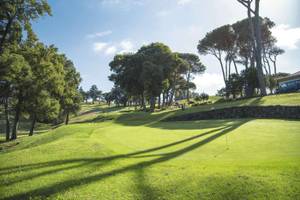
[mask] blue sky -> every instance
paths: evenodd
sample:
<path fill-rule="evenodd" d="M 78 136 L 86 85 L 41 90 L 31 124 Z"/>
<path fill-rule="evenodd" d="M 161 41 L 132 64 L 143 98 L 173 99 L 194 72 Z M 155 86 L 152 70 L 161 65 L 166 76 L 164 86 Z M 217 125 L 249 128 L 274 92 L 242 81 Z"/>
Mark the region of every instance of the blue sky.
<path fill-rule="evenodd" d="M 49 0 L 53 13 L 53 17 L 45 17 L 34 23 L 34 29 L 42 42 L 49 44 L 54 44 L 74 62 L 83 79 L 82 85 L 86 90 L 94 83 L 103 91 L 109 91 L 113 84 L 107 78 L 110 73 L 108 64 L 116 53 L 135 51 L 141 46 L 153 42 L 162 42 L 168 45 L 173 51 L 197 53 L 196 47 L 199 40 L 204 37 L 205 33 L 221 25 L 233 23 L 246 17 L 246 10 L 235 0 L 115 0 Z M 300 0 L 261 0 L 261 15 L 270 17 L 277 25 L 272 32 L 278 37 L 278 45 L 286 50 L 286 54 L 278 58 L 279 71 L 292 73 L 300 70 Z M 208 67 L 206 73 L 194 79 L 199 92 L 206 92 L 210 94 L 215 94 L 216 90 L 223 86 L 220 68 L 216 60 L 210 56 L 200 56 L 201 61 Z"/>

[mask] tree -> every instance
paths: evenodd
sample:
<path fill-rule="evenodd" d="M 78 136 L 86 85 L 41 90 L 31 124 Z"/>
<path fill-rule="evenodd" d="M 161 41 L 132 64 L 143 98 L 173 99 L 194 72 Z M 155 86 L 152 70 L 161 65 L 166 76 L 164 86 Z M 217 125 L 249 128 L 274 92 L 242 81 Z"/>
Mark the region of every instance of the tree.
<path fill-rule="evenodd" d="M 231 74 L 228 82 L 228 92 L 233 95 L 234 100 L 235 99 L 237 95 L 242 95 L 243 85 L 244 84 L 243 77 L 239 76 L 241 75 L 235 74 Z"/>
<path fill-rule="evenodd" d="M 31 80 L 33 84 L 30 85 L 28 89 L 27 96 L 25 99 L 25 110 L 30 116 L 31 121 L 32 121 L 30 129 L 29 136 L 32 136 L 34 129 L 36 121 L 43 121 L 48 122 L 54 119 L 58 116 L 60 107 L 59 102 L 59 96 L 63 95 L 64 89 L 64 68 L 63 63 L 59 62 L 58 57 L 57 49 L 53 46 L 47 47 L 41 43 L 35 42 L 33 43 L 27 42 L 27 46 L 28 50 L 24 55 L 29 64 L 31 68 L 32 74 L 32 78 Z"/>
<path fill-rule="evenodd" d="M 24 111 L 24 107 L 25 99 L 28 93 L 28 89 L 32 83 L 32 72 L 30 67 L 28 63 L 25 59 L 21 54 L 15 53 L 10 52 L 8 56 L 7 55 L 7 60 L 3 60 L 5 61 L 3 62 L 7 64 L 7 70 L 2 80 L 6 81 L 9 85 L 11 97 L 14 98 L 14 102 L 12 102 L 12 105 L 14 113 L 14 119 L 12 127 L 12 131 L 11 138 L 12 140 L 17 139 L 17 132 L 21 113 Z"/>
<path fill-rule="evenodd" d="M 85 101 L 87 103 L 89 98 L 89 94 L 88 90 L 87 92 L 82 89 L 84 88 L 80 87 L 79 89 L 79 93 L 81 94 L 83 101 Z"/>
<path fill-rule="evenodd" d="M 110 106 L 112 101 L 114 100 L 113 96 L 111 92 L 108 92 L 103 94 L 105 100 L 108 105 L 109 106 Z"/>
<path fill-rule="evenodd" d="M 274 92 L 274 90 L 276 87 L 277 86 L 276 75 L 268 75 L 266 78 L 267 87 L 270 89 L 271 94 L 275 93 Z"/>
<path fill-rule="evenodd" d="M 187 80 L 186 86 L 187 84 L 186 91 L 186 97 L 188 102 L 189 102 L 190 96 L 190 89 L 194 88 L 195 90 L 195 84 L 191 84 L 191 80 L 193 79 L 193 75 L 200 74 L 204 72 L 206 68 L 200 61 L 199 57 L 197 55 L 188 53 L 181 53 L 183 54 L 179 54 L 179 55 L 182 59 L 188 63 L 186 73 L 186 82 Z"/>
<path fill-rule="evenodd" d="M 203 92 L 203 93 L 200 94 L 200 99 L 203 101 L 207 101 L 209 99 L 209 95 Z"/>
<path fill-rule="evenodd" d="M 119 87 L 116 87 L 112 88 L 112 89 L 110 93 L 110 97 L 109 95 L 108 100 L 115 101 L 115 103 L 118 105 L 116 106 L 124 105 L 122 106 L 126 107 L 128 99 L 128 97 L 125 91 Z"/>
<path fill-rule="evenodd" d="M 235 35 L 233 30 L 231 26 L 229 25 L 225 25 L 220 27 L 219 27 L 208 33 L 206 35 L 203 39 L 199 41 L 199 43 L 197 47 L 199 54 L 204 55 L 210 54 L 217 58 L 220 64 L 222 72 L 225 85 L 226 87 L 227 82 L 228 72 L 229 70 L 227 65 L 227 63 L 225 67 L 223 59 L 224 55 L 223 56 L 224 52 L 231 61 L 232 55 L 228 57 L 228 55 L 232 54 L 234 51 L 235 39 Z"/>
<path fill-rule="evenodd" d="M 276 76 L 277 72 L 277 57 L 280 55 L 284 54 L 285 52 L 284 50 L 278 47 L 273 47 L 273 49 L 272 47 L 268 53 L 269 55 L 269 59 L 272 61 L 274 69 L 274 73 Z"/>
<path fill-rule="evenodd" d="M 247 69 L 246 69 L 241 72 L 241 76 L 243 80 L 244 83 L 243 83 L 245 91 L 246 98 L 247 97 L 251 97 L 255 95 L 255 91 L 258 87 L 259 89 L 259 82 L 258 80 L 256 68 L 252 67 L 251 67 Z"/>
<path fill-rule="evenodd" d="M 180 58 L 178 53 L 173 53 L 168 46 L 161 43 L 154 43 L 141 47 L 135 54 L 128 54 L 116 55 L 110 63 L 110 68 L 113 73 L 108 78 L 115 83 L 115 87 L 120 87 L 126 94 L 129 99 L 137 99 L 139 96 L 141 107 L 146 111 L 146 99 L 150 100 L 151 109 L 149 110 L 153 111 L 155 107 L 155 102 L 156 98 L 160 99 L 161 93 L 164 92 L 163 102 L 165 102 L 165 97 L 168 96 L 169 103 L 173 101 L 174 96 L 176 93 L 176 89 L 177 83 L 182 74 L 186 72 L 187 64 L 184 60 Z"/>
<path fill-rule="evenodd" d="M 109 80 L 113 81 L 115 86 L 122 88 L 127 93 L 128 97 L 135 96 L 140 97 L 141 101 L 141 106 L 145 108 L 143 80 L 142 81 L 141 76 L 143 68 L 142 66 L 143 62 L 143 58 L 141 54 L 135 54 L 128 54 L 116 55 L 113 60 L 113 61 L 110 62 L 110 68 L 113 73 L 109 76 Z"/>
<path fill-rule="evenodd" d="M 92 85 L 89 91 L 89 97 L 91 97 L 93 105 L 95 101 L 97 101 L 100 96 L 101 96 L 102 92 L 99 90 L 98 89 L 96 85 Z"/>
<path fill-rule="evenodd" d="M 23 56 L 18 53 L 19 50 L 16 48 L 12 48 L 10 49 L 5 49 L 3 53 L 0 56 L 0 67 L 1 71 L 0 75 L 1 85 L 1 99 L 3 99 L 4 106 L 5 110 L 6 128 L 6 140 L 10 139 L 10 129 L 11 127 L 9 118 L 9 105 L 11 104 L 15 113 L 14 121 L 12 131 L 11 139 L 17 139 L 17 130 L 22 106 L 26 89 L 30 84 L 31 75 L 32 75 L 30 67 L 28 63 Z M 14 101 L 9 101 L 14 98 Z"/>
<path fill-rule="evenodd" d="M 143 64 L 143 69 L 142 78 L 144 81 L 144 86 L 146 93 L 147 97 L 149 97 L 150 101 L 150 112 L 154 112 L 155 106 L 155 101 L 156 97 L 160 95 L 162 91 L 163 73 L 163 71 L 161 67 L 152 63 L 149 61 L 148 61 Z"/>
<path fill-rule="evenodd" d="M 46 0 L 2 0 L 0 3 L 0 54 L 3 50 L 5 45 L 9 44 L 13 36 L 17 33 L 21 37 L 23 30 L 31 30 L 31 20 L 34 20 L 46 14 L 51 15 L 51 9 Z"/>
<path fill-rule="evenodd" d="M 66 126 L 69 122 L 69 120 L 70 114 L 74 113 L 75 114 L 79 111 L 80 107 L 80 102 L 82 101 L 81 96 L 78 90 L 81 80 L 80 75 L 76 70 L 72 61 L 68 60 L 64 55 L 61 55 L 61 58 L 64 63 L 64 68 L 65 74 L 64 78 L 65 82 L 63 95 L 62 95 L 60 99 L 61 111 L 60 113 L 61 117 L 65 117 L 65 122 Z"/>
<path fill-rule="evenodd" d="M 255 6 L 254 11 L 251 7 L 253 0 L 236 0 L 240 3 L 247 8 L 247 12 L 249 21 L 249 25 L 251 32 L 252 38 L 252 42 L 255 56 L 257 73 L 258 80 L 259 82 L 261 95 L 264 96 L 267 94 L 265 80 L 262 67 L 262 45 L 261 24 L 261 19 L 259 15 L 260 7 L 260 0 L 255 0 Z M 252 14 L 254 14 L 254 23 L 253 21 Z"/>

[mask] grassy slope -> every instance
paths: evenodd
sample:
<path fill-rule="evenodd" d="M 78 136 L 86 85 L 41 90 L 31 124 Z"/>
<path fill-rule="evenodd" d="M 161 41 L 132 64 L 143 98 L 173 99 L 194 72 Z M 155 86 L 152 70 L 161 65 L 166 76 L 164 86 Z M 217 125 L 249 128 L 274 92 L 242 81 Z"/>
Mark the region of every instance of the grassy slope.
<path fill-rule="evenodd" d="M 46 195 L 51 199 L 300 199 L 300 121 L 274 120 L 257 120 L 253 119 L 180 122 L 159 122 L 160 119 L 170 115 L 185 113 L 180 111 L 171 112 L 167 111 L 153 114 L 138 112 L 132 112 L 128 109 L 106 108 L 95 106 L 84 106 L 81 115 L 73 120 L 74 124 L 68 126 L 64 126 L 43 134 L 37 135 L 31 138 L 25 137 L 17 141 L 18 145 L 0 152 L 0 199 L 27 199 L 31 196 L 43 199 Z M 267 105 L 277 104 L 300 105 L 300 94 L 295 94 L 244 101 L 210 105 L 216 107 L 250 104 Z M 210 109 L 209 106 L 203 106 L 184 111 L 189 112 Z"/>

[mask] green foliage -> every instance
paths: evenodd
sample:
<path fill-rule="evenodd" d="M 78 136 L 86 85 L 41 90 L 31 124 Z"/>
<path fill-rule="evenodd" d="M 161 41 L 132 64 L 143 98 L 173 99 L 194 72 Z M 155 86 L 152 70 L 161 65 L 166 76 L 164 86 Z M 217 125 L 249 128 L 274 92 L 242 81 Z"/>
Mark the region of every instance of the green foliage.
<path fill-rule="evenodd" d="M 202 93 L 194 98 L 196 99 L 194 100 L 199 101 L 208 101 L 209 99 L 209 95 L 205 93 Z"/>
<path fill-rule="evenodd" d="M 246 97 L 250 97 L 255 96 L 256 92 L 255 93 L 255 89 L 259 88 L 259 82 L 257 76 L 257 72 L 256 68 L 252 67 L 251 67 L 247 69 L 246 69 L 241 72 L 241 76 L 243 77 L 245 88 L 245 93 Z"/>
<path fill-rule="evenodd" d="M 98 90 L 97 86 L 96 85 L 92 85 L 89 91 L 88 90 L 88 95 L 92 100 L 93 103 L 98 100 L 100 100 L 100 99 L 102 95 L 102 91 Z"/>
<path fill-rule="evenodd" d="M 114 82 L 115 85 L 125 91 L 129 99 L 137 101 L 145 108 L 145 99 L 149 100 L 151 111 L 154 111 L 156 99 L 160 100 L 161 93 L 163 96 L 163 104 L 166 105 L 171 103 L 175 97 L 181 96 L 185 96 L 187 90 L 196 88 L 195 84 L 191 83 L 192 75 L 201 73 L 205 70 L 205 66 L 202 64 L 197 56 L 193 54 L 187 54 L 173 53 L 168 46 L 161 43 L 154 43 L 142 47 L 134 54 L 128 54 L 116 55 L 110 63 L 110 68 L 113 73 L 109 76 L 109 79 Z M 157 102 L 160 106 L 161 101 Z"/>
<path fill-rule="evenodd" d="M 246 78 L 241 76 L 238 74 L 231 74 L 228 81 L 227 86 L 227 92 L 230 94 L 232 94 L 234 99 L 235 99 L 237 95 L 243 96 L 242 95 L 244 87 L 244 78 Z"/>
<path fill-rule="evenodd" d="M 250 77 L 252 73 L 250 72 L 252 69 L 246 73 L 248 78 L 243 80 L 247 86 L 245 88 L 247 96 L 251 96 L 256 94 L 255 90 L 259 88 L 262 95 L 265 93 L 264 75 L 262 71 L 256 62 L 257 56 L 255 56 L 255 47 L 249 24 L 249 20 L 248 18 L 229 25 L 225 25 L 217 28 L 207 33 L 205 37 L 199 41 L 197 48 L 199 53 L 202 55 L 210 54 L 217 58 L 220 64 L 226 89 L 226 96 L 230 95 L 231 92 L 234 97 L 241 91 L 240 87 L 236 88 L 231 87 L 238 87 L 240 81 L 236 80 L 239 73 L 237 64 L 241 64 L 245 66 L 245 70 L 249 70 L 249 68 L 255 68 L 256 72 L 255 75 L 259 78 L 259 82 L 249 83 L 249 80 L 256 81 L 254 77 Z M 262 45 L 263 52 L 261 53 L 263 58 L 263 64 L 266 69 L 268 68 L 266 73 L 271 74 L 272 72 L 270 65 L 271 61 L 274 66 L 274 74 L 276 74 L 276 56 L 277 56 L 285 52 L 275 46 L 276 40 L 272 34 L 271 29 L 276 25 L 268 18 L 260 18 L 259 21 L 261 29 Z M 236 75 L 231 76 L 232 74 L 232 63 L 234 66 Z M 233 79 L 234 83 L 229 79 Z M 259 87 L 255 87 L 257 83 Z"/>
<path fill-rule="evenodd" d="M 9 45 L 13 42 L 20 42 L 22 37 L 22 33 L 25 29 L 28 35 L 32 35 L 31 21 L 36 19 L 47 14 L 51 16 L 51 9 L 46 0 L 2 0 L 0 3 L 0 18 L 1 22 L 0 25 L 0 52 L 2 52 L 5 46 Z"/>

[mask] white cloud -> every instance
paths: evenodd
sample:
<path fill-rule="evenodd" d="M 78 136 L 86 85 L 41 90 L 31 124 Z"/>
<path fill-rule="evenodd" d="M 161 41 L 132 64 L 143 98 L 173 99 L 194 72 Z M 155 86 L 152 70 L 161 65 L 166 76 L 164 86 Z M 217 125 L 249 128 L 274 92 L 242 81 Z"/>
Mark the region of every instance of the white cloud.
<path fill-rule="evenodd" d="M 124 40 L 120 42 L 120 45 L 121 49 L 120 53 L 132 52 L 134 50 L 134 46 L 132 42 L 129 40 Z"/>
<path fill-rule="evenodd" d="M 284 24 L 282 24 L 273 28 L 272 31 L 273 35 L 277 38 L 278 42 L 277 45 L 283 48 L 293 49 L 297 49 L 298 47 L 297 45 L 300 41 L 300 27 L 292 28 L 288 25 Z"/>
<path fill-rule="evenodd" d="M 109 47 L 105 50 L 105 54 L 110 55 L 115 54 L 117 52 L 117 48 L 115 46 L 111 46 Z"/>
<path fill-rule="evenodd" d="M 134 44 L 130 41 L 132 40 L 127 39 L 125 40 L 120 41 L 122 42 L 116 43 L 99 42 L 95 42 L 93 45 L 93 50 L 96 52 L 102 52 L 106 55 L 112 55 L 118 53 L 122 53 L 133 52 L 135 51 Z"/>
<path fill-rule="evenodd" d="M 182 5 L 182 6 L 187 4 L 193 1 L 191 0 L 178 0 L 177 3 L 178 5 Z"/>
<path fill-rule="evenodd" d="M 197 92 L 201 92 L 200 93 L 204 92 L 209 94 L 210 95 L 215 95 L 217 91 L 223 87 L 224 87 L 224 83 L 222 75 L 215 73 L 205 73 L 202 75 L 196 76 L 194 80 L 195 85 L 196 83 L 197 88 Z"/>
<path fill-rule="evenodd" d="M 86 38 L 91 39 L 99 37 L 102 37 L 112 34 L 112 31 L 111 30 L 107 30 L 105 31 L 96 33 L 90 34 L 87 35 Z"/>
<path fill-rule="evenodd" d="M 93 44 L 93 50 L 96 52 L 100 52 L 105 49 L 108 45 L 107 43 L 101 42 L 97 42 Z"/>

